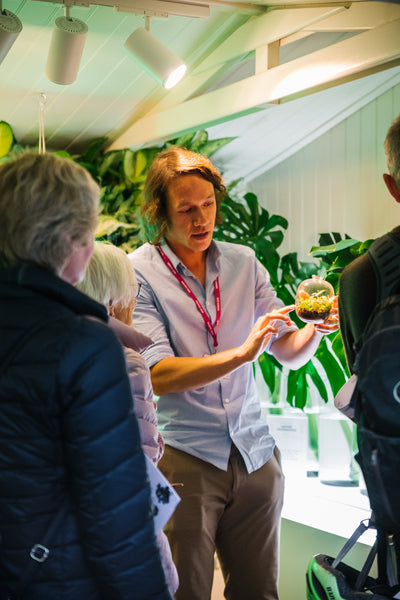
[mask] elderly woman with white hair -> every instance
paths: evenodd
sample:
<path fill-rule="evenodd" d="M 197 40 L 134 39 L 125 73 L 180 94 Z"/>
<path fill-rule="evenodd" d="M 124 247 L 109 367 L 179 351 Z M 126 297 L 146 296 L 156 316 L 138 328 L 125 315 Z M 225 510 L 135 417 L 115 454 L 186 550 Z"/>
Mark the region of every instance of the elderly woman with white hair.
<path fill-rule="evenodd" d="M 146 362 L 139 352 L 151 344 L 152 340 L 133 328 L 132 313 L 136 305 L 137 299 L 140 293 L 140 287 L 137 281 L 134 269 L 126 253 L 120 248 L 106 242 L 95 242 L 94 250 L 83 280 L 77 287 L 92 298 L 105 305 L 110 315 L 131 328 L 130 337 L 129 346 L 124 347 L 127 369 L 130 380 L 134 406 L 141 434 L 142 446 L 145 453 L 156 467 L 164 452 L 164 441 L 158 427 L 156 408 L 149 369 Z M 168 540 L 164 532 L 160 531 L 157 536 L 168 584 L 171 592 L 175 593 L 178 587 L 178 577 L 176 568 L 173 562 Z"/>

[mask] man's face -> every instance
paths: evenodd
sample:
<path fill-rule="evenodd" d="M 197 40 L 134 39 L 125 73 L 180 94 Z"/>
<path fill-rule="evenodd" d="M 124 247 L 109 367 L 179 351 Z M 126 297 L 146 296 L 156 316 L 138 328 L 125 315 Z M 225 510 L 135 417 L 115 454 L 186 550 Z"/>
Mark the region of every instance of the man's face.
<path fill-rule="evenodd" d="M 208 249 L 211 242 L 216 218 L 216 202 L 213 184 L 196 174 L 179 176 L 169 184 L 167 192 L 167 211 L 168 221 L 167 240 L 173 251 L 194 252 L 202 252 Z"/>

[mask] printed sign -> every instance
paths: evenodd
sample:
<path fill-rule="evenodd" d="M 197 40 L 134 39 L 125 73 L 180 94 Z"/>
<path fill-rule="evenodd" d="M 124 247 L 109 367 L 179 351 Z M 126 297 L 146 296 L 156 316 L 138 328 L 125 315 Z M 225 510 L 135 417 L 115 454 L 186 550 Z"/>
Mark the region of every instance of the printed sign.
<path fill-rule="evenodd" d="M 151 493 L 154 510 L 154 522 L 156 534 L 157 533 L 162 530 L 169 519 L 175 510 L 180 501 L 180 497 L 176 492 L 174 488 L 150 459 L 146 455 L 146 460 L 147 470 L 151 488 Z"/>

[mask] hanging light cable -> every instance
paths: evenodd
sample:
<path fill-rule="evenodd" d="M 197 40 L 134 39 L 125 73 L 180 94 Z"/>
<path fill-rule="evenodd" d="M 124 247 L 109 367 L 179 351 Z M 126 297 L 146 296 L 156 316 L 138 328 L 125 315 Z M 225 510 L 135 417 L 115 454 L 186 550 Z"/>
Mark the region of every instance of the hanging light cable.
<path fill-rule="evenodd" d="M 47 100 L 45 95 L 42 91 L 39 97 L 39 118 L 38 116 L 39 132 L 38 153 L 43 155 L 46 151 L 45 144 L 44 116 L 44 107 Z"/>

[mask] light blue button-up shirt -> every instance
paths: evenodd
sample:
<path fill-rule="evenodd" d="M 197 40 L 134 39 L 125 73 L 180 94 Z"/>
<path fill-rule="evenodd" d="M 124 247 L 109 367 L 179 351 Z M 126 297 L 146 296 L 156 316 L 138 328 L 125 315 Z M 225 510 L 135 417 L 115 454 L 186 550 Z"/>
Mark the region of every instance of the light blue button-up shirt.
<path fill-rule="evenodd" d="M 142 353 L 150 368 L 166 356 L 199 357 L 237 347 L 245 341 L 258 317 L 283 305 L 271 285 L 268 273 L 250 248 L 235 244 L 213 241 L 207 253 L 205 288 L 182 263 L 166 244 L 161 247 L 203 306 L 215 327 L 216 311 L 214 280 L 219 277 L 221 296 L 221 320 L 218 332 L 218 347 L 214 349 L 213 340 L 196 305 L 167 267 L 154 245 L 145 244 L 129 255 L 142 288 L 133 317 L 135 327 L 151 337 L 155 342 Z M 226 471 L 232 440 L 240 452 L 250 473 L 268 461 L 272 455 L 275 443 L 261 414 L 260 400 L 254 379 L 252 363 L 247 363 L 225 376 L 202 387 L 187 392 L 166 394 L 160 397 L 158 403 L 159 427 L 166 443 L 208 462 Z M 277 320 L 275 324 L 279 331 L 277 338 L 297 328 Z"/>

